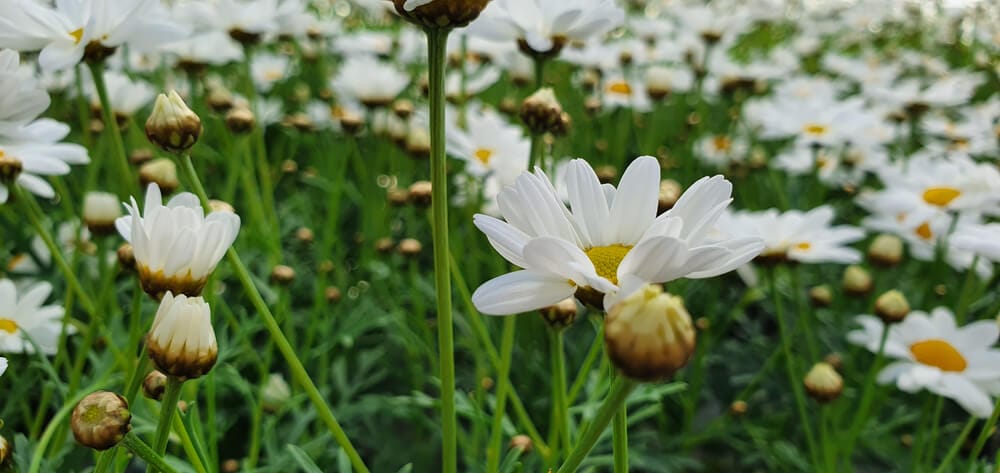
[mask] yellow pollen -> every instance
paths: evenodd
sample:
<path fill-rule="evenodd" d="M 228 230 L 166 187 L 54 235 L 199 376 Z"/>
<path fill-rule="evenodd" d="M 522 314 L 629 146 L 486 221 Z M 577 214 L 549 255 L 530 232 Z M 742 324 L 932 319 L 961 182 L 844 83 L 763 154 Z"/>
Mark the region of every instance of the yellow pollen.
<path fill-rule="evenodd" d="M 0 318 L 0 331 L 4 331 L 12 335 L 16 333 L 18 329 L 17 323 L 10 319 Z"/>
<path fill-rule="evenodd" d="M 939 339 L 929 339 L 914 344 L 910 346 L 910 350 L 916 360 L 922 364 L 936 367 L 943 371 L 952 372 L 961 372 L 965 370 L 967 366 L 967 362 L 960 352 L 947 341 Z"/>
<path fill-rule="evenodd" d="M 731 150 L 731 141 L 727 136 L 718 135 L 713 138 L 713 145 L 717 151 L 723 152 Z"/>
<path fill-rule="evenodd" d="M 828 127 L 824 125 L 816 124 L 808 124 L 803 127 L 803 131 L 807 134 L 817 136 L 825 135 L 828 131 Z"/>
<path fill-rule="evenodd" d="M 78 44 L 77 45 L 81 42 L 84 32 L 83 28 L 79 28 L 79 29 L 73 31 L 68 34 L 74 38 L 74 44 Z"/>
<path fill-rule="evenodd" d="M 483 164 L 488 165 L 493 154 L 493 151 L 485 148 L 481 148 L 476 150 L 474 154 L 475 158 Z"/>
<path fill-rule="evenodd" d="M 933 233 L 928 222 L 924 222 L 915 229 L 915 233 L 920 237 L 925 240 L 929 240 L 933 237 Z"/>
<path fill-rule="evenodd" d="M 610 281 L 617 286 L 618 282 L 617 271 L 621 262 L 628 253 L 634 247 L 627 245 L 611 245 L 607 246 L 593 247 L 584 251 L 593 264 L 598 275 Z"/>
<path fill-rule="evenodd" d="M 621 81 L 617 81 L 609 84 L 607 88 L 608 92 L 614 93 L 620 95 L 631 96 L 632 92 L 632 88 L 627 82 Z"/>
<path fill-rule="evenodd" d="M 811 249 L 811 244 L 808 242 L 801 242 L 796 245 L 795 248 L 799 250 L 806 251 L 810 249 Z"/>
<path fill-rule="evenodd" d="M 271 81 L 277 81 L 283 78 L 284 75 L 282 71 L 278 70 L 269 70 L 265 71 L 263 75 L 266 80 Z"/>
<path fill-rule="evenodd" d="M 950 187 L 930 187 L 923 194 L 923 200 L 929 204 L 941 207 L 947 206 L 948 204 L 961 195 L 961 191 L 958 189 Z"/>

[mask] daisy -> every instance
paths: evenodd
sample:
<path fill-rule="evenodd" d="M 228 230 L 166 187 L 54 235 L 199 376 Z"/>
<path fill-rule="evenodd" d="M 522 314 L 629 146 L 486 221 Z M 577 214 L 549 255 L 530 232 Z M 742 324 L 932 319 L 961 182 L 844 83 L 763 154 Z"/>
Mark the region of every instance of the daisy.
<path fill-rule="evenodd" d="M 625 294 L 644 282 L 661 283 L 684 277 L 707 278 L 728 272 L 756 256 L 764 246 L 760 238 L 710 239 L 709 234 L 721 214 L 731 201 L 732 184 L 721 176 L 705 177 L 692 185 L 671 210 L 657 216 L 660 168 L 656 158 L 646 156 L 637 159 L 624 171 L 619 188 L 600 184 L 594 171 L 585 160 L 572 160 L 566 175 L 571 211 L 561 202 L 551 182 L 541 170 L 522 174 L 497 197 L 498 205 L 504 220 L 482 215 L 475 215 L 474 223 L 487 237 L 493 247 L 509 262 L 523 269 L 490 280 L 478 288 L 472 298 L 477 308 L 484 313 L 496 315 L 513 314 L 549 306 L 574 295 L 596 307 L 609 307 L 616 301 L 619 288 Z"/>
<path fill-rule="evenodd" d="M 155 183 L 148 186 L 143 212 L 132 197 L 131 205 L 124 204 L 130 215 L 116 219 L 116 227 L 124 239 L 132 244 L 141 283 L 146 292 L 157 298 L 168 290 L 176 294 L 199 295 L 208 277 L 236 238 L 240 225 L 240 219 L 236 214 L 228 212 L 212 212 L 206 216 L 196 196 L 190 193 L 182 193 L 175 196 L 164 207 L 159 187 Z"/>
<path fill-rule="evenodd" d="M 0 47 L 8 47 L 23 51 L 40 51 L 38 62 L 43 69 L 50 70 L 66 69 L 80 62 L 86 55 L 96 60 L 103 60 L 120 46 L 127 44 L 139 50 L 154 50 L 164 44 L 187 37 L 189 31 L 175 22 L 158 0 L 74 0 L 57 2 L 55 7 L 29 0 L 12 0 L 0 4 Z"/>
<path fill-rule="evenodd" d="M 527 167 L 530 144 L 521 127 L 510 124 L 498 113 L 493 110 L 477 104 L 470 104 L 465 118 L 466 122 L 464 129 L 457 125 L 458 114 L 456 110 L 450 110 L 449 116 L 452 125 L 447 136 L 447 150 L 449 154 L 466 162 L 466 171 L 475 176 L 485 176 L 489 174 L 498 174 L 506 176 L 502 187 L 513 183 L 514 179 Z"/>
<path fill-rule="evenodd" d="M 406 88 L 410 81 L 409 76 L 394 66 L 369 56 L 352 56 L 346 60 L 331 82 L 331 86 L 341 100 L 359 102 L 369 107 L 384 106 L 389 104 Z"/>
<path fill-rule="evenodd" d="M 1000 262 L 1000 223 L 991 223 L 987 224 L 971 224 L 958 226 L 952 235 L 950 241 L 957 248 L 964 250 L 970 251 L 982 257 L 994 262 Z"/>
<path fill-rule="evenodd" d="M 945 212 L 971 211 L 989 213 L 1000 213 L 1000 172 L 991 164 L 978 163 L 963 153 L 949 153 L 942 156 L 928 152 L 914 154 L 907 162 L 884 167 L 878 172 L 885 189 L 867 194 L 858 203 L 871 210 L 876 208 L 896 214 L 928 209 Z"/>
<path fill-rule="evenodd" d="M 620 73 L 616 73 L 607 78 L 603 85 L 601 96 L 603 107 L 610 110 L 621 108 L 630 108 L 638 112 L 646 112 L 652 109 L 652 103 L 647 92 L 647 86 L 639 79 L 628 79 Z"/>
<path fill-rule="evenodd" d="M 46 306 L 42 305 L 51 293 L 52 285 L 47 282 L 38 282 L 25 287 L 19 297 L 15 284 L 10 279 L 0 279 L 0 352 L 11 353 L 35 353 L 35 344 L 44 355 L 55 355 L 58 351 L 58 341 L 64 328 L 62 322 L 64 308 L 56 305 Z M 65 326 L 66 333 L 75 333 L 73 326 Z"/>
<path fill-rule="evenodd" d="M 555 55 L 567 41 L 584 41 L 590 38 L 599 37 L 624 23 L 625 11 L 612 0 L 569 0 L 561 1 L 539 0 L 494 0 L 485 9 L 478 20 L 470 26 L 470 32 L 495 41 L 516 42 L 522 45 L 522 49 L 532 54 Z"/>
<path fill-rule="evenodd" d="M 141 80 L 134 80 L 122 73 L 113 71 L 105 71 L 104 76 L 108 93 L 108 97 L 115 116 L 120 120 L 132 117 L 141 109 L 152 103 L 157 93 L 151 84 Z M 87 94 L 93 108 L 100 109 L 100 99 L 95 86 L 90 82 L 87 88 Z"/>
<path fill-rule="evenodd" d="M 1000 329 L 994 320 L 977 321 L 962 327 L 957 327 L 951 310 L 940 306 L 929 313 L 914 310 L 901 323 L 890 326 L 884 349 L 886 356 L 897 360 L 885 367 L 876 377 L 880 384 L 894 383 L 901 390 L 912 393 L 925 389 L 937 395 L 952 399 L 973 416 L 987 418 L 993 410 L 993 396 L 1000 394 L 1000 351 L 992 348 L 1000 334 Z M 877 353 L 885 326 L 877 317 L 863 314 L 855 319 L 863 328 L 848 333 L 848 341 Z"/>
<path fill-rule="evenodd" d="M 8 360 L 4 357 L 0 357 L 0 377 L 4 374 L 8 367 Z"/>
<path fill-rule="evenodd" d="M 708 135 L 700 139 L 695 146 L 697 157 L 704 162 L 720 170 L 724 170 L 734 163 L 741 163 L 747 160 L 749 152 L 749 145 L 745 139 L 739 136 L 733 136 L 722 134 Z"/>
<path fill-rule="evenodd" d="M 729 235 L 758 236 L 764 240 L 764 248 L 760 255 L 762 259 L 777 261 L 789 260 L 806 263 L 855 263 L 861 261 L 861 252 L 846 245 L 863 239 L 866 233 L 860 228 L 846 225 L 832 226 L 835 215 L 831 206 L 821 206 L 806 212 L 795 210 L 780 213 L 776 208 L 759 212 L 741 211 L 724 213 L 718 224 L 719 230 Z"/>
<path fill-rule="evenodd" d="M 269 92 L 275 83 L 285 79 L 290 76 L 292 71 L 290 71 L 291 62 L 287 56 L 280 55 L 269 53 L 262 53 L 254 56 L 251 62 L 251 75 L 258 91 L 265 93 Z"/>

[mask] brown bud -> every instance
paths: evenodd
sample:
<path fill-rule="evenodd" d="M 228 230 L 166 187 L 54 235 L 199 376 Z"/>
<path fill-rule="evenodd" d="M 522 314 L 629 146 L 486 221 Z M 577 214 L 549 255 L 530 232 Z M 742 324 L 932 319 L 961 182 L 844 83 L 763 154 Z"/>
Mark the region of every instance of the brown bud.
<path fill-rule="evenodd" d="M 308 244 L 313 242 L 315 237 L 314 230 L 304 226 L 297 229 L 295 235 L 300 242 Z"/>
<path fill-rule="evenodd" d="M 131 429 L 131 415 L 128 408 L 128 404 L 124 397 L 114 393 L 105 391 L 98 391 L 87 396 L 80 401 L 73 410 L 71 420 L 71 428 L 77 442 L 87 447 L 97 450 L 106 450 L 118 444 Z"/>
<path fill-rule="evenodd" d="M 408 238 L 401 240 L 398 246 L 398 250 L 403 256 L 412 257 L 416 257 L 421 253 L 422 249 L 422 244 L 418 240 L 411 238 Z"/>
<path fill-rule="evenodd" d="M 240 462 L 235 459 L 227 459 L 222 463 L 221 470 L 224 473 L 238 473 L 240 470 Z"/>
<path fill-rule="evenodd" d="M 868 256 L 872 263 L 882 266 L 889 267 L 894 266 L 902 260 L 904 246 L 902 240 L 897 236 L 886 234 L 880 234 L 874 238 L 868 249 Z"/>
<path fill-rule="evenodd" d="M 157 158 L 142 165 L 139 170 L 139 179 L 143 188 L 147 187 L 150 183 L 156 183 L 163 194 L 169 194 L 174 192 L 180 184 L 177 174 L 176 164 L 171 159 L 165 158 Z"/>
<path fill-rule="evenodd" d="M 531 451 L 533 447 L 532 441 L 530 437 L 526 435 L 521 434 L 513 436 L 509 444 L 510 449 L 519 450 L 522 452 L 527 453 Z"/>
<path fill-rule="evenodd" d="M 212 110 L 218 113 L 227 113 L 234 106 L 234 99 L 232 93 L 227 89 L 223 87 L 214 87 L 209 90 L 205 101 Z"/>
<path fill-rule="evenodd" d="M 571 326 L 575 322 L 578 312 L 577 301 L 573 298 L 567 298 L 552 306 L 541 309 L 541 316 L 550 327 L 561 329 Z"/>
<path fill-rule="evenodd" d="M 272 270 L 270 277 L 271 283 L 278 285 L 286 286 L 290 284 L 294 281 L 296 274 L 295 270 L 291 267 L 286 265 L 276 265 Z"/>
<path fill-rule="evenodd" d="M 846 267 L 843 277 L 843 289 L 849 294 L 857 296 L 867 295 L 873 289 L 873 283 L 872 278 L 869 272 L 860 266 L 854 265 Z"/>
<path fill-rule="evenodd" d="M 171 153 L 179 153 L 189 150 L 198 140 L 202 131 L 201 119 L 192 111 L 175 91 L 171 91 L 168 95 L 161 94 L 157 97 L 153 111 L 146 123 L 145 128 L 147 138 L 153 143 L 159 146 L 165 151 Z"/>
<path fill-rule="evenodd" d="M 659 190 L 658 213 L 662 213 L 672 208 L 679 198 L 682 192 L 681 185 L 676 181 L 672 179 L 666 179 L 661 181 Z"/>
<path fill-rule="evenodd" d="M 230 131 L 237 134 L 243 134 L 252 130 L 256 124 L 256 119 L 252 111 L 246 106 L 235 106 L 229 110 L 225 117 L 225 122 Z"/>
<path fill-rule="evenodd" d="M 832 292 L 829 286 L 825 285 L 812 287 L 809 291 L 809 298 L 813 305 L 817 307 L 828 307 L 832 302 Z"/>
<path fill-rule="evenodd" d="M 410 202 L 415 205 L 421 207 L 428 207 L 431 203 L 432 189 L 432 185 L 430 181 L 416 181 L 409 188 L 409 194 Z"/>
<path fill-rule="evenodd" d="M 414 105 L 412 101 L 404 99 L 398 99 L 393 105 L 393 111 L 397 117 L 403 120 L 407 120 L 414 112 Z"/>
<path fill-rule="evenodd" d="M 660 285 L 646 285 L 612 306 L 605 319 L 605 344 L 607 352 L 616 367 L 626 375 L 637 380 L 650 381 L 665 379 L 687 364 L 694 352 L 696 335 L 690 317 L 680 297 L 664 293 Z"/>
<path fill-rule="evenodd" d="M 410 22 L 427 29 L 441 29 L 448 30 L 468 25 L 471 21 L 475 20 L 490 0 L 438 0 L 415 7 L 406 8 L 407 0 L 393 0 L 396 11 L 405 19 Z"/>
<path fill-rule="evenodd" d="M 394 241 L 388 237 L 384 237 L 376 240 L 374 246 L 377 252 L 381 254 L 386 254 L 390 253 L 393 249 L 395 245 Z"/>
<path fill-rule="evenodd" d="M 535 134 L 551 133 L 558 135 L 565 133 L 564 114 L 563 110 L 551 88 L 542 88 L 524 100 L 520 109 L 519 116 L 531 132 Z M 565 119 L 568 121 L 568 114 Z"/>
<path fill-rule="evenodd" d="M 395 207 L 399 207 L 404 205 L 408 202 L 410 197 L 407 189 L 392 188 L 387 192 L 387 196 L 389 204 Z"/>
<path fill-rule="evenodd" d="M 732 416 L 737 417 L 741 417 L 745 415 L 747 411 L 748 407 L 747 402 L 740 400 L 736 400 L 731 403 L 729 408 L 729 412 Z"/>
<path fill-rule="evenodd" d="M 145 377 L 142 385 L 143 395 L 148 398 L 153 400 L 160 401 L 165 393 L 167 382 L 167 376 L 158 370 L 153 370 Z"/>
<path fill-rule="evenodd" d="M 155 158 L 155 154 L 151 149 L 145 148 L 141 148 L 139 149 L 133 150 L 129 156 L 129 160 L 131 164 L 136 165 L 141 165 Z"/>
<path fill-rule="evenodd" d="M 843 379 L 830 364 L 824 362 L 820 362 L 815 364 L 805 377 L 803 382 L 807 392 L 812 398 L 819 402 L 823 403 L 831 401 L 839 397 L 843 390 Z"/>
<path fill-rule="evenodd" d="M 875 304 L 875 313 L 887 324 L 900 322 L 910 313 L 910 307 L 906 298 L 899 290 L 891 290 L 884 293 L 877 298 Z"/>
<path fill-rule="evenodd" d="M 123 270 L 135 271 L 136 266 L 136 262 L 132 245 L 128 243 L 124 243 L 119 246 L 116 253 L 119 264 Z"/>
<path fill-rule="evenodd" d="M 324 295 L 328 303 L 335 303 L 340 301 L 342 297 L 342 294 L 339 288 L 331 286 L 324 289 Z"/>

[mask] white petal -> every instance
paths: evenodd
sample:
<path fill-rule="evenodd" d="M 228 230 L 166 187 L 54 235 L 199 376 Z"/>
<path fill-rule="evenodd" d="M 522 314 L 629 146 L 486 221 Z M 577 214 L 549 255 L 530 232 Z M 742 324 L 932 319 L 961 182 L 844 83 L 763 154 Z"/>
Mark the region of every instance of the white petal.
<path fill-rule="evenodd" d="M 553 305 L 573 295 L 576 289 L 566 279 L 530 271 L 516 271 L 488 281 L 479 287 L 472 296 L 473 303 L 482 313 L 490 315 L 510 315 L 539 309 Z"/>

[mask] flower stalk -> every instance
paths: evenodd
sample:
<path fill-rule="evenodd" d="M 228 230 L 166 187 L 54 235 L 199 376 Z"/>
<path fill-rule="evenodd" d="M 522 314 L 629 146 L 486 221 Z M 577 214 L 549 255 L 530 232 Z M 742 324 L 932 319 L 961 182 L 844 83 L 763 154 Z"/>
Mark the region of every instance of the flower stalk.
<path fill-rule="evenodd" d="M 574 473 L 593 448 L 613 418 L 625 404 L 628 396 L 637 386 L 636 382 L 624 376 L 620 376 L 615 379 L 605 400 L 599 409 L 596 416 L 568 456 L 566 460 L 556 473 Z"/>

